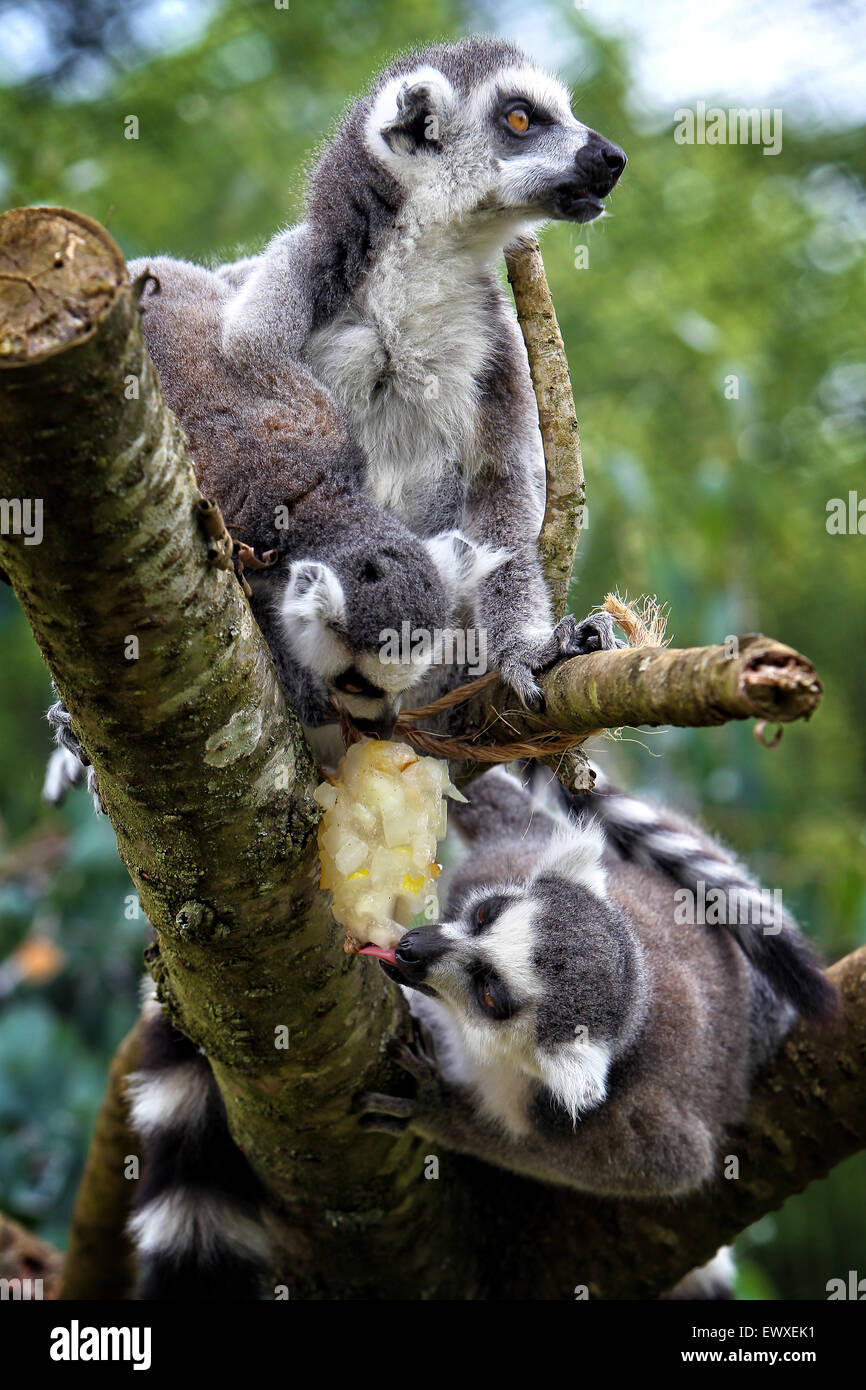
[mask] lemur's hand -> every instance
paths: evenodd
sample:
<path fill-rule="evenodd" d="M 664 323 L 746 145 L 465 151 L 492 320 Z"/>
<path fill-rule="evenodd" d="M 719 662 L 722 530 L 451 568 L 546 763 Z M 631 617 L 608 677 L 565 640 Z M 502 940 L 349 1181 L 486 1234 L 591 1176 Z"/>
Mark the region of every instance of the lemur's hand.
<path fill-rule="evenodd" d="M 353 1098 L 353 1109 L 359 1113 L 359 1124 L 366 1130 L 398 1135 L 410 1128 L 426 1135 L 440 1135 L 447 1125 L 440 1122 L 453 1111 L 455 1094 L 443 1080 L 437 1066 L 432 1040 L 413 1019 L 414 1037 L 411 1044 L 392 1036 L 386 1042 L 386 1053 L 416 1081 L 416 1093 L 413 1098 L 392 1096 L 371 1092 L 360 1092 Z"/>
<path fill-rule="evenodd" d="M 536 714 L 542 714 L 545 706 L 544 697 L 536 678 L 537 673 L 545 671 L 561 660 L 601 650 L 612 650 L 625 645 L 615 637 L 613 616 L 605 612 L 597 612 L 579 622 L 569 613 L 547 635 L 524 637 L 507 647 L 500 661 L 500 671 L 504 682 L 513 689 L 527 709 Z"/>

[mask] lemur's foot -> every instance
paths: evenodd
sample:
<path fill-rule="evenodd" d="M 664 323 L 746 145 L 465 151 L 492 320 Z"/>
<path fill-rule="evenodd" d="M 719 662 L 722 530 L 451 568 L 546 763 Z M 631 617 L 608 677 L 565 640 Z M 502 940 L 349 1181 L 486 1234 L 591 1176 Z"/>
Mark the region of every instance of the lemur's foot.
<path fill-rule="evenodd" d="M 535 675 L 549 669 L 559 661 L 601 650 L 612 650 L 625 644 L 616 639 L 612 615 L 599 611 L 578 622 L 570 613 L 561 619 L 547 636 L 524 642 L 507 650 L 500 662 L 500 672 L 503 680 L 518 696 L 523 704 L 530 712 L 539 715 L 544 712 L 545 700 Z"/>
<path fill-rule="evenodd" d="M 372 1092 L 360 1092 L 353 1097 L 352 1109 L 359 1114 L 359 1125 L 366 1130 L 396 1135 L 402 1134 L 419 1115 L 435 1110 L 441 1102 L 442 1082 L 436 1066 L 432 1045 L 416 1024 L 413 1043 L 394 1037 L 386 1039 L 386 1053 L 416 1081 L 416 1097 L 393 1096 Z"/>
<path fill-rule="evenodd" d="M 501 679 L 517 696 L 523 706 L 532 713 L 539 715 L 543 713 L 545 706 L 544 696 L 536 680 L 531 666 L 510 656 L 502 659 L 499 667 Z"/>

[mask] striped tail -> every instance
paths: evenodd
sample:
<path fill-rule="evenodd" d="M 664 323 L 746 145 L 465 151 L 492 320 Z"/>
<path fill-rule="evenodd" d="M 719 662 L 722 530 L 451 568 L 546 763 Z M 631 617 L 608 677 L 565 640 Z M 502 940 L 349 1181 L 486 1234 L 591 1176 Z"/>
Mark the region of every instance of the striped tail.
<path fill-rule="evenodd" d="M 153 997 L 146 1000 L 143 1013 L 143 1053 L 141 1069 L 129 1078 L 131 1122 L 142 1139 L 141 1175 L 129 1228 L 137 1252 L 139 1276 L 137 1297 L 144 1300 L 262 1299 L 269 1296 L 270 1248 L 260 1217 L 262 1194 L 254 1175 L 230 1137 L 224 1106 L 206 1057 L 170 1023 Z"/>
<path fill-rule="evenodd" d="M 723 846 L 687 819 L 616 790 L 599 772 L 594 790 L 578 795 L 566 795 L 571 810 L 592 815 L 603 825 L 609 840 L 625 859 L 662 872 L 696 896 L 714 891 L 723 893 L 726 909 L 724 923 L 757 971 L 766 978 L 778 996 L 791 1004 L 803 1018 L 819 1021 L 832 1019 L 839 1011 L 838 993 L 824 973 L 808 941 L 802 935 L 793 917 L 751 877 L 748 871 Z"/>

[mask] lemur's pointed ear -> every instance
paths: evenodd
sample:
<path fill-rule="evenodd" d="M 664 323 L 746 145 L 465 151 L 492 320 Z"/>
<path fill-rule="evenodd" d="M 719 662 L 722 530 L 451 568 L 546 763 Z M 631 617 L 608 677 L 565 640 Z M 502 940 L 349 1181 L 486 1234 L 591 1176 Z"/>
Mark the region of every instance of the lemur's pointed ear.
<path fill-rule="evenodd" d="M 433 560 L 447 592 L 456 591 L 465 596 L 475 589 L 482 580 L 500 566 L 508 559 L 510 552 L 504 548 L 495 548 L 468 538 L 460 530 L 451 530 L 427 539 L 425 545 Z"/>
<path fill-rule="evenodd" d="M 533 879 L 549 873 L 565 877 L 576 886 L 585 888 L 602 898 L 607 896 L 606 874 L 603 863 L 605 844 L 604 831 L 597 822 L 590 820 L 563 826 L 555 836 L 533 873 Z"/>
<path fill-rule="evenodd" d="M 379 93 L 373 108 L 373 121 L 377 133 L 393 153 L 414 155 L 422 151 L 438 152 L 441 147 L 442 126 L 454 91 L 445 77 L 433 68 L 423 68 L 391 82 Z"/>
<path fill-rule="evenodd" d="M 345 599 L 342 585 L 336 572 L 325 563 L 314 560 L 299 560 L 292 563 L 282 601 L 282 611 L 285 621 L 318 622 L 328 626 L 339 627 L 345 622 Z"/>

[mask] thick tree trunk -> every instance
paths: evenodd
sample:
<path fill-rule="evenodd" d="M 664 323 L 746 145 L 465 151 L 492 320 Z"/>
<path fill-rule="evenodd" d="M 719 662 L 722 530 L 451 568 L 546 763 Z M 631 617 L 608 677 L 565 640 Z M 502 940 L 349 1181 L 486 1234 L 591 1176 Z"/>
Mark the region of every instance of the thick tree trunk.
<path fill-rule="evenodd" d="M 136 301 L 118 248 L 96 223 L 58 210 L 23 209 L 0 218 L 0 492 L 6 499 L 40 499 L 44 526 L 41 545 L 27 545 L 23 534 L 2 537 L 2 559 L 94 769 L 121 855 L 160 941 L 150 960 L 163 998 L 180 1027 L 208 1053 L 227 1106 L 233 1134 L 287 1220 L 290 1274 L 281 1279 L 306 1295 L 329 1288 L 346 1296 L 394 1296 L 408 1286 L 431 1295 L 460 1294 L 465 1272 L 453 1264 L 449 1208 L 462 1206 L 453 1188 L 436 1207 L 420 1200 L 418 1141 L 361 1134 L 348 1105 L 355 1088 L 386 1089 L 398 1080 L 380 1050 L 383 1033 L 399 1028 L 403 1002 L 371 964 L 346 957 L 324 895 L 317 890 L 315 770 L 297 721 L 285 705 L 268 651 L 233 573 L 210 565 L 194 508 L 199 497 L 182 433 L 165 404 L 142 338 Z M 369 1266 L 372 1231 L 381 1267 Z"/>
<path fill-rule="evenodd" d="M 653 1293 L 671 1283 L 737 1222 L 731 1207 L 696 1233 L 680 1220 L 688 1205 L 643 1213 L 642 1236 L 629 1246 L 624 1233 L 638 1229 L 633 1204 L 604 1204 L 537 1186 L 468 1160 L 440 1153 L 440 1180 L 426 1180 L 421 1142 L 361 1133 L 349 1109 L 355 1090 L 395 1090 L 406 1083 L 381 1056 L 382 1036 L 404 1024 L 404 1005 L 376 968 L 344 955 L 324 897 L 317 889 L 315 770 L 297 721 L 286 707 L 268 653 L 233 573 L 210 564 L 196 511 L 198 494 L 182 434 L 166 407 L 142 340 L 136 298 L 115 243 L 90 220 L 54 209 L 23 209 L 0 218 L 0 491 L 7 500 L 41 502 L 43 536 L 38 546 L 19 533 L 0 537 L 0 554 L 97 776 L 123 859 L 159 938 L 149 957 L 162 999 L 181 1028 L 207 1052 L 226 1103 L 233 1135 L 264 1182 L 274 1205 L 281 1260 L 274 1277 L 300 1297 L 373 1298 L 567 1297 L 579 1282 L 606 1296 Z M 593 690 L 604 691 L 605 722 L 711 722 L 768 711 L 746 703 L 740 667 L 711 653 L 613 653 L 570 664 L 548 678 L 549 699 L 562 728 L 585 718 Z M 116 1065 L 76 1214 L 66 1291 L 84 1298 L 126 1281 L 121 1209 L 131 1184 L 117 1177 L 125 1146 L 122 1080 L 130 1051 Z M 776 1204 L 801 1176 L 774 1159 L 764 1209 Z M 117 1248 L 92 1222 L 104 1186 L 117 1230 Z M 819 692 L 812 674 L 794 685 L 804 700 L 787 718 L 809 712 Z M 828 1145 L 826 1167 L 837 1160 L 846 1141 Z M 758 1214 L 752 1188 L 741 1224 Z M 760 681 L 789 689 L 762 666 Z M 661 669 L 689 674 L 656 681 Z M 787 717 L 773 695 L 771 717 Z"/>

